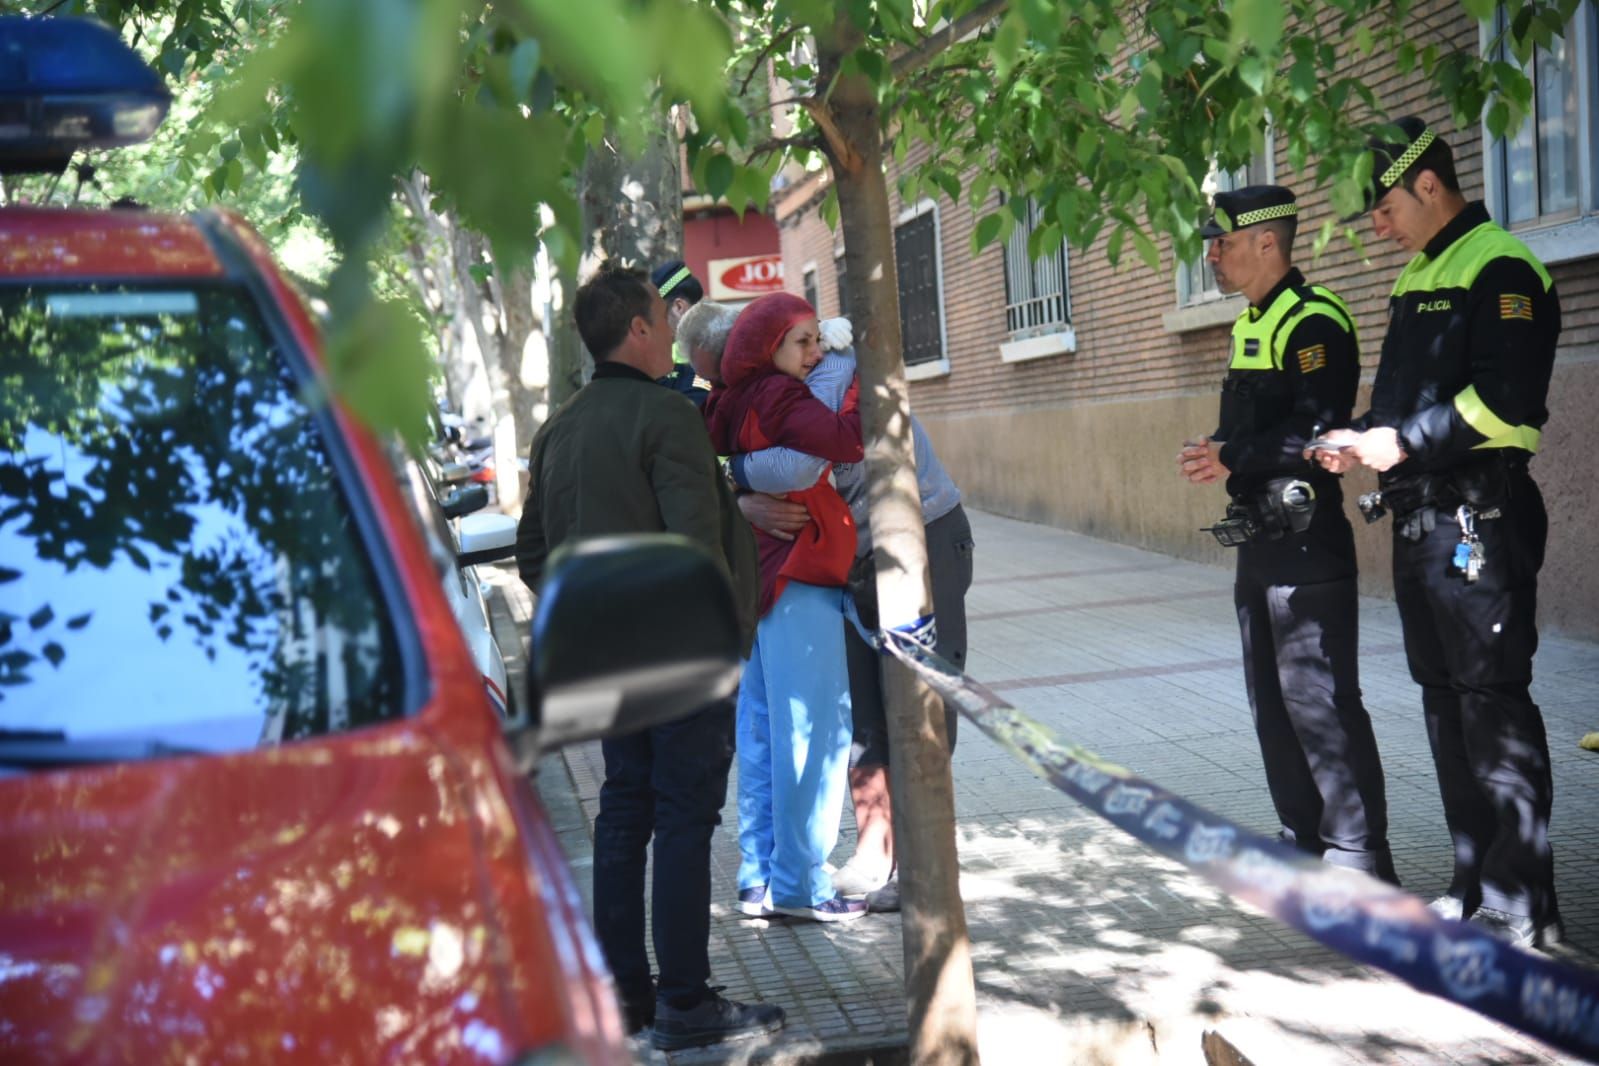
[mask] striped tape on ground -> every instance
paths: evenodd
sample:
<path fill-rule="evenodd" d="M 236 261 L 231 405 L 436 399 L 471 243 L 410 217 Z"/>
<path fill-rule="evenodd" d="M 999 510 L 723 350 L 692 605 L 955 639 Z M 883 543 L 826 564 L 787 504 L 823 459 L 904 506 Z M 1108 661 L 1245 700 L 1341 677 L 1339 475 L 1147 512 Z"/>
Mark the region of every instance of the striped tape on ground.
<path fill-rule="evenodd" d="M 1599 973 L 1513 947 L 1469 923 L 1449 921 L 1430 912 L 1422 899 L 1363 874 L 1330 866 L 1275 840 L 1250 832 L 1153 783 L 1069 744 L 918 643 L 898 633 L 884 631 L 878 644 L 912 669 L 930 687 L 1040 777 L 1147 846 L 1179 862 L 1241 900 L 1351 958 L 1396 975 L 1419 990 L 1459 1004 L 1563 1050 L 1599 1063 Z"/>

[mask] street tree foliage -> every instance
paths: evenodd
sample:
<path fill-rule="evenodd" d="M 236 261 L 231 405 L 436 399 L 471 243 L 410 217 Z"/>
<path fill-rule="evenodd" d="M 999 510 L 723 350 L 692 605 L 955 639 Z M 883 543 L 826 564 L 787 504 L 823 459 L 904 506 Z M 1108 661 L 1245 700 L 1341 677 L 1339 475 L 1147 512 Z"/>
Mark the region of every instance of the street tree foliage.
<path fill-rule="evenodd" d="M 1484 118 L 1491 134 L 1518 127 L 1530 108 L 1531 86 L 1518 64 L 1565 26 L 1579 0 L 1462 0 L 1461 13 L 1482 20 L 1501 14 L 1513 63 L 1409 39 L 1409 0 L 1084 0 L 1069 4 L 1035 0 L 529 0 L 490 4 L 474 0 L 35 0 L 9 9 L 99 16 L 148 49 L 171 82 L 220 89 L 175 137 L 170 184 L 227 199 L 241 195 L 282 157 L 292 161 L 294 200 L 271 217 L 313 216 L 338 250 L 326 287 L 335 327 L 332 359 L 335 382 L 360 383 L 356 405 L 377 423 L 419 427 L 418 389 L 404 388 L 429 365 L 412 316 L 395 300 L 373 301 L 374 284 L 403 273 L 380 261 L 405 245 L 385 238 L 396 217 L 397 183 L 425 173 L 434 206 L 487 239 L 493 263 L 525 268 L 540 245 L 572 269 L 588 238 L 573 183 L 585 157 L 610 133 L 637 149 L 657 116 L 674 107 L 683 119 L 695 187 L 739 207 L 767 205 L 771 178 L 785 158 L 850 163 L 829 106 L 840 76 L 866 78 L 876 98 L 878 125 L 894 154 L 925 140 L 929 161 L 906 177 L 907 194 L 938 188 L 982 212 L 975 244 L 1003 239 L 1017 216 L 997 203 L 1040 202 L 1035 255 L 1066 238 L 1083 248 L 1104 233 L 1113 259 L 1129 246 L 1155 264 L 1158 234 L 1170 235 L 1183 255 L 1196 251 L 1206 171 L 1238 166 L 1261 147 L 1269 123 L 1295 169 L 1330 187 L 1336 208 L 1358 206 L 1360 143 L 1389 117 L 1367 83 L 1334 72 L 1342 58 L 1381 54 L 1431 80 L 1463 126 Z M 738 103 L 768 61 L 793 88 L 799 128 L 783 139 Z M 845 27 L 856 36 L 837 69 L 824 75 L 812 43 Z M 380 352 L 390 373 L 370 374 L 371 353 Z"/>

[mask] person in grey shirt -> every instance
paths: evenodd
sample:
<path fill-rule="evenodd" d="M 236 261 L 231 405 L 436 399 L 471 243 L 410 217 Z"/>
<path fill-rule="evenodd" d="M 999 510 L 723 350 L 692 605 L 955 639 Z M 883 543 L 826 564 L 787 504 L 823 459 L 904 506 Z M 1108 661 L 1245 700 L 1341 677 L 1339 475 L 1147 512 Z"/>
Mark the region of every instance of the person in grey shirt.
<path fill-rule="evenodd" d="M 846 621 L 846 648 L 854 722 L 849 775 L 858 833 L 855 854 L 832 878 L 839 894 L 867 897 L 873 910 L 898 910 L 888 769 L 889 757 L 886 719 L 877 654 Z M 972 580 L 974 542 L 958 489 L 939 460 L 921 423 L 912 415 L 911 424 L 937 628 L 936 653 L 963 670 L 967 648 L 965 596 Z M 784 502 L 780 495 L 813 484 L 828 464 L 823 460 L 781 447 L 733 457 L 729 470 L 742 490 L 738 503 L 751 523 L 773 532 L 792 534 L 807 519 L 804 509 Z M 858 614 L 867 627 L 876 628 L 877 616 L 865 462 L 833 465 L 834 484 L 851 509 L 857 525 L 857 557 L 850 582 Z M 832 349 L 805 380 L 812 393 L 836 411 L 857 371 L 847 319 L 834 319 L 821 323 L 823 348 Z M 956 712 L 946 705 L 947 733 L 952 749 L 956 738 Z"/>

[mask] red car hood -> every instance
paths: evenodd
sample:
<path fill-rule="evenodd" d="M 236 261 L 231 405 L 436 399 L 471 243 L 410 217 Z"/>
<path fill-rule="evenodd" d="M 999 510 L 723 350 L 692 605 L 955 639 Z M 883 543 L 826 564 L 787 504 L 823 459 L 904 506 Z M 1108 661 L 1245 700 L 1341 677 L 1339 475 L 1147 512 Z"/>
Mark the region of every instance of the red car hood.
<path fill-rule="evenodd" d="M 503 1060 L 518 1050 L 503 970 L 493 953 L 498 938 L 484 888 L 478 825 L 452 761 L 408 722 L 336 738 L 224 756 L 137 763 L 0 780 L 0 1058 L 5 1061 L 474 1062 Z"/>

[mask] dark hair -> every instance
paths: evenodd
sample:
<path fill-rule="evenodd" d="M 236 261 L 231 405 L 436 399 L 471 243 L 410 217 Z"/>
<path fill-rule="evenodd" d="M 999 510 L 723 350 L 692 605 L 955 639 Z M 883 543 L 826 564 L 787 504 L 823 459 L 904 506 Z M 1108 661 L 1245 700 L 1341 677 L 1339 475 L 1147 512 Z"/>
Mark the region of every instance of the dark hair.
<path fill-rule="evenodd" d="M 1259 229 L 1269 231 L 1275 234 L 1278 246 L 1285 256 L 1291 254 L 1298 227 L 1298 219 L 1294 216 L 1288 216 L 1257 224 Z"/>
<path fill-rule="evenodd" d="M 1414 184 L 1422 170 L 1431 170 L 1447 190 L 1458 195 L 1461 191 L 1451 147 L 1440 137 L 1432 142 L 1406 171 L 1402 179 L 1403 188 L 1414 195 Z"/>
<path fill-rule="evenodd" d="M 578 331 L 586 347 L 597 362 L 607 360 L 623 342 L 635 317 L 650 319 L 653 289 L 642 270 L 607 261 L 601 264 L 595 274 L 578 289 L 574 302 L 574 315 Z"/>
<path fill-rule="evenodd" d="M 670 301 L 681 298 L 686 299 L 691 305 L 699 303 L 704 297 L 704 290 L 699 280 L 691 273 L 687 273 L 679 280 L 668 288 L 664 288 L 672 279 L 684 271 L 686 266 L 683 260 L 675 259 L 657 266 L 651 273 L 651 280 L 660 292 L 663 299 Z"/>

